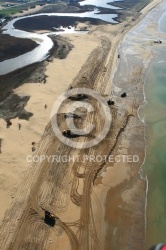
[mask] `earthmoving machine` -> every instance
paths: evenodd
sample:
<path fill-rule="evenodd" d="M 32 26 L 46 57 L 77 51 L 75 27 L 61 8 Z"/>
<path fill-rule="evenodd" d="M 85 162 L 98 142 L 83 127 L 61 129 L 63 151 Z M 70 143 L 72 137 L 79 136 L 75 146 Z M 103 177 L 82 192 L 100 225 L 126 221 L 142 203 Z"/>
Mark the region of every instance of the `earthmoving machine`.
<path fill-rule="evenodd" d="M 123 98 L 127 96 L 128 95 L 124 92 L 125 93 L 121 94 L 122 99 Z"/>
<path fill-rule="evenodd" d="M 55 215 L 50 213 L 49 211 L 45 210 L 45 215 L 44 222 L 50 226 L 54 227 L 56 222 L 56 218 L 57 219 Z"/>

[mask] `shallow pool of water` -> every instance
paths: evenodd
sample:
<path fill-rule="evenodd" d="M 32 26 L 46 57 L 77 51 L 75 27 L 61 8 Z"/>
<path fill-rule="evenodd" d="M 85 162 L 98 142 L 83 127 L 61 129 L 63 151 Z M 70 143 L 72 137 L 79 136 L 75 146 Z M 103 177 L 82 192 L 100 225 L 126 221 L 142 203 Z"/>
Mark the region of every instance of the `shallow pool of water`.
<path fill-rule="evenodd" d="M 107 8 L 112 9 L 121 9 L 117 7 L 110 4 L 107 3 L 109 3 L 119 1 L 117 0 L 85 0 L 78 3 L 82 6 L 89 5 L 93 5 L 99 7 Z M 122 1 L 124 0 L 120 0 Z"/>

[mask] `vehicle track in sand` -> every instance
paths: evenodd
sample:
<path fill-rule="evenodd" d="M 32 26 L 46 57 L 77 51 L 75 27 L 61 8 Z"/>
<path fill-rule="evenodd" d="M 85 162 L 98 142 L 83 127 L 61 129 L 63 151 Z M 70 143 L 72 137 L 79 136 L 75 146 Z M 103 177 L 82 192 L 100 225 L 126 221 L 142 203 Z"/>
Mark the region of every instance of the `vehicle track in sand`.
<path fill-rule="evenodd" d="M 51 230 L 54 230 L 44 223 L 44 209 L 51 211 L 58 217 L 57 224 L 66 233 L 69 238 L 72 249 L 102 249 L 97 236 L 91 203 L 91 196 L 93 181 L 100 166 L 87 162 L 82 165 L 79 163 L 66 163 L 62 164 L 57 162 L 45 162 L 39 163 L 33 163 L 31 173 L 27 178 L 27 182 L 24 183 L 20 193 L 17 198 L 12 208 L 8 212 L 7 219 L 3 221 L 0 241 L 3 249 L 44 249 L 47 244 L 47 240 Z M 95 90 L 100 93 L 100 87 L 97 83 L 101 77 L 103 78 L 101 68 L 104 68 L 104 64 L 106 59 L 110 44 L 107 39 L 102 38 L 102 46 L 92 53 L 87 63 L 80 73 L 82 74 L 81 79 L 78 75 L 75 87 L 84 86 Z M 73 155 L 74 149 L 67 146 L 60 142 L 55 136 L 50 122 L 46 128 L 35 154 L 40 155 L 54 155 L 58 153 L 58 155 Z M 67 223 L 63 222 L 60 218 L 67 208 L 70 202 L 73 202 L 76 206 L 80 207 L 80 218 L 76 218 L 80 221 L 77 224 L 77 233 L 75 234 Z M 95 119 L 97 124 L 93 136 L 94 136 L 102 129 L 103 123 L 97 101 L 89 99 L 88 101 L 92 103 L 94 107 L 94 112 L 91 112 L 81 123 L 85 124 L 91 120 Z M 81 156 L 85 155 L 94 155 L 98 152 L 108 152 L 102 144 L 88 150 L 77 150 L 77 154 Z M 90 80 L 88 86 L 82 82 L 83 74 Z M 60 115 L 58 118 L 63 127 L 65 117 Z M 82 180 L 82 193 L 80 194 L 78 190 L 80 180 Z M 84 172 L 80 175 L 80 167 L 84 168 Z M 9 237 L 4 237 L 8 232 L 12 232 Z M 80 139 L 86 141 L 90 139 L 86 137 Z M 74 140 L 79 142 L 79 137 Z M 27 202 L 25 196 L 29 196 Z"/>

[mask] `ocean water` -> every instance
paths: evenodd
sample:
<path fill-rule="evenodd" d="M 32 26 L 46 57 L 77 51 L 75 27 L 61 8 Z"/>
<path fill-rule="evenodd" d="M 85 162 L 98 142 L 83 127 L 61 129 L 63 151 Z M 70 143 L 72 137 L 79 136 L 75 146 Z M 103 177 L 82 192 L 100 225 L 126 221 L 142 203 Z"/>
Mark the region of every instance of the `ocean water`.
<path fill-rule="evenodd" d="M 142 111 L 144 114 L 146 126 L 147 148 L 146 155 L 146 159 L 144 164 L 144 168 L 147 175 L 148 179 L 147 222 L 147 247 L 158 242 L 166 242 L 166 62 L 162 62 L 158 63 L 156 61 L 152 66 L 147 77 L 145 85 L 145 89 L 147 104 Z"/>
<path fill-rule="evenodd" d="M 147 249 L 154 244 L 162 242 L 166 244 L 166 48 L 161 50 L 160 50 L 158 55 L 155 59 L 155 62 L 152 64 L 145 81 L 145 92 L 147 103 L 141 110 L 141 115 L 144 119 L 146 127 L 146 139 L 147 143 L 146 154 L 146 159 L 143 167 L 147 175 L 148 181 L 147 211 L 147 223 L 146 234 L 147 244 L 146 249 Z"/>
<path fill-rule="evenodd" d="M 161 31 L 166 33 L 166 24 L 165 26 L 166 22 L 166 12 L 165 15 L 164 13 L 160 19 L 159 23 L 159 27 Z"/>

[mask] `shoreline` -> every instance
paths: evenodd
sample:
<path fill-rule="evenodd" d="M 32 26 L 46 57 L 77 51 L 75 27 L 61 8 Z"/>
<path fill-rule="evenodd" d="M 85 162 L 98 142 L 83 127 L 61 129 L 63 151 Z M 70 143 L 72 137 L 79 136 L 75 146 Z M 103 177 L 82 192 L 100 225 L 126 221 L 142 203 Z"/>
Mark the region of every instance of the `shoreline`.
<path fill-rule="evenodd" d="M 152 47 L 153 55 L 149 64 L 146 77 L 145 76 L 145 81 L 146 85 L 145 86 L 144 84 L 145 92 L 146 102 L 141 112 L 142 116 L 144 113 L 145 117 L 145 134 L 147 138 L 146 139 L 146 150 L 148 154 L 150 154 L 149 153 L 151 149 L 151 142 L 154 134 L 149 132 L 150 130 L 148 122 L 148 115 L 146 110 L 148 106 L 150 101 L 149 97 L 148 88 L 147 84 L 149 83 L 148 78 L 150 77 L 150 73 L 152 73 L 152 69 L 158 60 L 162 50 L 164 54 L 166 34 L 163 30 L 162 32 L 160 28 L 161 19 L 164 15 L 165 17 L 166 9 L 166 4 L 165 0 L 158 5 L 158 6 L 154 12 L 155 19 L 153 25 L 146 26 L 146 30 L 147 36 L 151 39 L 155 40 L 155 36 L 160 38 L 162 41 L 161 48 L 159 49 L 154 44 Z M 159 212 L 155 206 L 155 202 L 159 204 L 160 200 L 161 199 L 159 199 L 155 201 L 156 197 L 152 195 L 153 190 L 152 192 L 153 181 L 155 181 L 155 178 L 153 179 L 148 168 L 147 167 L 150 163 L 147 154 L 147 157 L 143 165 L 144 171 L 146 172 L 148 184 L 147 205 L 146 210 L 147 228 L 146 247 L 148 248 L 152 245 L 153 245 L 157 242 L 164 242 L 165 244 L 165 237 L 163 237 L 162 230 L 165 226 L 164 221 L 161 226 L 159 223 L 158 228 L 156 228 L 155 224 L 158 218 L 160 218 L 164 220 L 162 217 L 162 213 Z M 154 210 L 154 214 L 152 216 L 151 212 L 151 208 L 152 209 Z M 159 181 L 156 185 L 160 185 Z M 153 98 L 152 91 L 151 93 L 151 94 Z M 159 194 L 159 196 L 164 194 Z M 150 16 L 149 19 L 150 21 Z M 153 125 L 153 120 L 152 123 Z M 150 136 L 149 138 L 147 137 Z"/>
<path fill-rule="evenodd" d="M 117 35 L 112 35 L 112 38 L 114 39 L 111 39 L 112 43 L 112 45 L 109 56 L 108 56 L 105 66 L 107 67 L 106 78 L 105 80 L 107 84 L 108 83 L 106 79 L 108 79 L 108 75 L 109 73 L 112 77 L 115 73 L 115 69 L 117 61 L 117 51 L 119 47 L 119 45 L 124 37 L 124 33 L 125 35 L 128 31 L 133 29 L 137 23 L 139 23 L 143 18 L 146 15 L 144 11 L 142 19 L 141 16 L 134 26 L 130 30 L 130 26 L 123 34 Z M 16 93 L 19 94 L 25 94 L 27 89 L 26 89 L 25 85 L 23 88 L 23 86 L 17 90 Z M 89 32 L 92 34 L 92 33 L 95 34 L 95 33 L 98 34 L 98 30 L 99 28 L 100 31 L 101 27 L 97 27 L 97 28 L 93 28 L 93 30 Z M 99 46 L 100 42 L 98 39 L 96 46 Z M 151 7 L 149 5 L 149 7 L 146 11 L 148 12 L 149 11 Z M 153 1 L 154 3 L 152 4 L 156 4 L 159 2 L 157 1 Z M 78 37 L 76 40 L 78 39 L 78 43 L 81 38 L 78 35 L 79 39 Z M 66 37 L 70 37 L 71 40 L 73 35 L 70 36 L 72 37 L 68 36 Z M 95 49 L 92 49 L 94 47 L 94 43 L 91 49 L 93 50 Z M 110 55 L 113 51 L 112 58 Z M 66 87 L 69 86 L 67 82 L 66 84 Z M 107 86 L 107 88 L 110 88 L 110 86 Z M 87 52 L 86 56 L 89 55 Z M 105 29 L 105 27 L 103 27 L 101 28 Z M 112 27 L 108 28 L 111 29 L 111 28 Z M 94 39 L 93 37 L 92 41 Z M 109 61 L 108 58 L 108 57 L 109 57 Z M 113 63 L 112 61 L 113 58 Z M 111 68 L 111 73 L 110 71 Z M 3 151 L 3 146 L 2 149 Z M 82 65 L 84 65 L 83 63 Z M 88 38 L 88 35 L 87 36 Z M 82 40 L 83 42 L 83 39 Z M 69 55 L 70 57 L 70 54 Z"/>
<path fill-rule="evenodd" d="M 148 191 L 149 193 L 148 185 L 149 187 L 147 173 L 145 173 L 145 169 L 142 168 L 145 167 L 147 148 L 147 147 L 149 143 L 147 137 L 147 129 L 146 127 L 147 125 L 145 120 L 143 116 L 141 119 L 140 111 L 142 114 L 141 110 L 147 105 L 147 101 L 145 87 L 145 82 L 147 81 L 147 77 L 152 67 L 155 62 L 159 52 L 158 53 L 157 44 L 156 46 L 154 42 L 159 36 L 162 41 L 161 49 L 164 48 L 166 35 L 165 33 L 161 31 L 159 27 L 160 23 L 161 16 L 165 13 L 166 9 L 165 5 L 165 1 L 160 1 L 160 2 L 154 10 L 148 15 L 146 15 L 146 19 L 145 19 L 137 25 L 139 26 L 134 29 L 134 35 L 139 37 L 135 42 L 130 40 L 131 38 L 131 34 L 129 35 L 128 33 L 129 38 L 130 48 L 138 59 L 139 57 L 143 59 L 143 63 L 146 63 L 145 70 L 144 85 L 143 83 L 144 99 L 143 104 L 139 107 L 138 112 L 141 121 L 143 121 L 145 129 L 145 157 L 141 167 L 146 175 L 145 177 L 147 182 L 146 198 L 145 209 L 146 213 L 145 222 L 146 229 L 147 228 L 147 216 L 149 216 L 147 213 L 147 207 L 149 207 L 148 200 Z M 162 241 L 164 240 L 159 239 L 159 237 L 154 240 L 152 240 L 154 236 L 154 234 L 152 237 L 152 233 L 148 233 L 152 230 L 149 227 L 149 221 L 148 224 L 148 231 L 146 230 L 146 248 L 148 248 L 155 244 L 157 242 Z M 151 55 L 147 63 L 145 58 L 146 57 L 144 57 L 140 55 L 144 55 L 147 51 L 151 51 Z M 151 221 L 151 227 L 155 227 L 154 226 Z M 142 35 L 144 30 L 145 34 L 145 35 L 140 36 Z M 155 19 L 151 17 L 153 16 L 151 15 L 155 16 Z M 164 6 L 164 8 L 161 7 Z M 150 238 L 151 240 L 148 239 Z"/>

